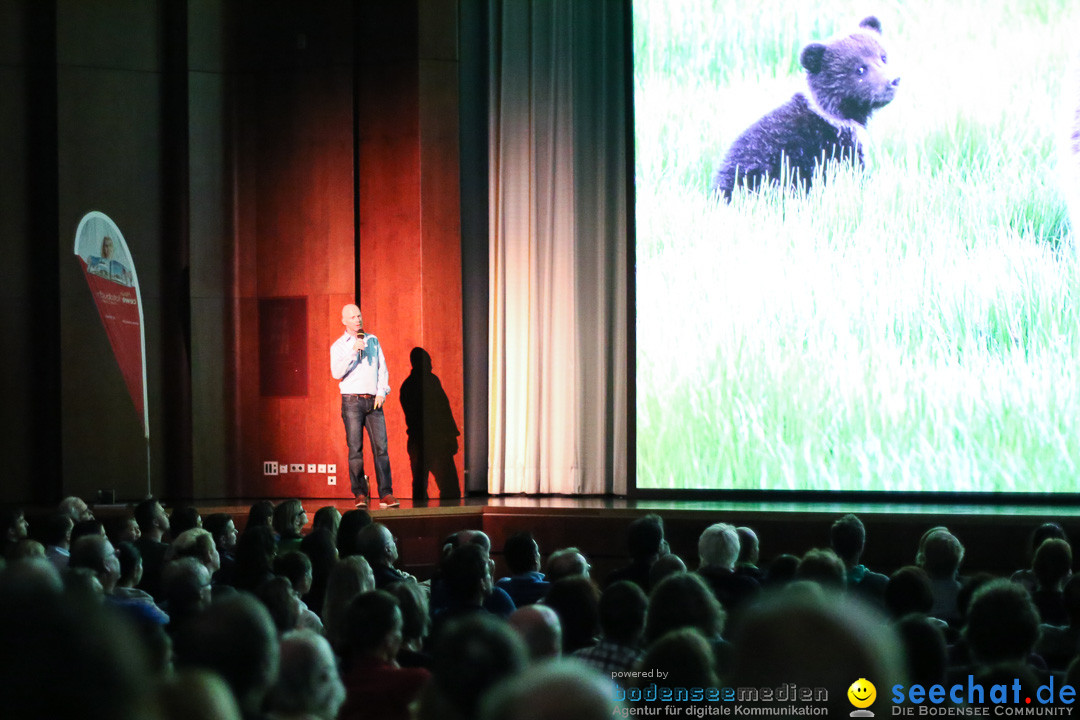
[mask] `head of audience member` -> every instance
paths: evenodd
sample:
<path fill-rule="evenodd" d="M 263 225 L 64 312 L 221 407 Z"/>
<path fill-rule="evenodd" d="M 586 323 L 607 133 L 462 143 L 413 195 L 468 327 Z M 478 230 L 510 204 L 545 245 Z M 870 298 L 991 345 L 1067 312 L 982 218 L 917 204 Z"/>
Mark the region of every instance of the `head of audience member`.
<path fill-rule="evenodd" d="M 1059 523 L 1050 521 L 1042 524 L 1033 529 L 1029 536 L 1027 550 L 1029 560 L 1033 561 L 1035 553 L 1045 540 L 1055 538 L 1068 541 L 1068 537 L 1064 529 Z"/>
<path fill-rule="evenodd" d="M 491 542 L 489 537 L 484 531 L 473 529 L 465 529 L 453 533 L 447 540 L 445 544 L 451 545 L 451 549 L 467 544 L 472 544 L 480 546 L 490 556 Z"/>
<path fill-rule="evenodd" d="M 462 720 L 476 717 L 481 699 L 488 690 L 502 680 L 520 674 L 528 664 L 528 653 L 521 638 L 502 620 L 489 615 L 472 614 L 449 621 L 436 638 L 433 649 L 432 678 L 422 693 L 417 717 L 421 720 Z"/>
<path fill-rule="evenodd" d="M 1067 541 L 1059 538 L 1049 538 L 1042 543 L 1036 551 L 1033 561 L 1032 568 L 1038 583 L 1037 589 L 1055 592 L 1060 590 L 1071 573 L 1072 554 L 1071 547 Z"/>
<path fill-rule="evenodd" d="M 684 627 L 666 633 L 651 643 L 641 662 L 641 667 L 656 670 L 654 677 L 647 680 L 640 678 L 642 686 L 655 681 L 658 686 L 672 688 L 707 688 L 720 686 L 715 670 L 716 662 L 712 648 L 708 641 L 696 628 Z"/>
<path fill-rule="evenodd" d="M 482 546 L 469 543 L 454 548 L 442 561 L 440 565 L 441 575 L 451 602 L 454 606 L 463 607 L 481 606 L 486 598 L 492 593 L 493 581 L 491 574 L 491 564 L 487 555 Z"/>
<path fill-rule="evenodd" d="M 156 696 L 161 716 L 160 720 L 241 720 L 242 715 L 230 688 L 220 676 L 213 672 L 189 668 L 165 677 L 158 686 Z"/>
<path fill-rule="evenodd" d="M 314 513 L 312 523 L 312 532 L 316 529 L 323 528 L 327 530 L 336 543 L 336 538 L 342 517 L 340 511 L 331 505 L 321 507 Z"/>
<path fill-rule="evenodd" d="M 372 590 L 356 596 L 349 604 L 346 611 L 344 643 L 345 655 L 352 664 L 366 658 L 389 664 L 394 664 L 402 643 L 404 622 L 397 598 L 384 590 Z"/>
<path fill-rule="evenodd" d="M 255 595 L 269 611 L 277 631 L 280 635 L 296 629 L 299 623 L 301 610 L 298 596 L 287 578 L 276 576 L 266 580 L 255 589 Z"/>
<path fill-rule="evenodd" d="M 634 647 L 639 645 L 643 636 L 648 606 L 648 599 L 643 590 L 634 582 L 624 580 L 615 582 L 604 589 L 599 602 L 599 623 L 604 638 L 619 645 Z"/>
<path fill-rule="evenodd" d="M 93 518 L 81 521 L 75 523 L 72 529 L 70 540 L 73 546 L 81 537 L 94 535 L 102 537 L 108 537 L 103 524 L 100 520 Z"/>
<path fill-rule="evenodd" d="M 790 553 L 783 553 L 774 558 L 767 567 L 763 584 L 766 588 L 780 588 L 794 580 L 797 574 L 800 558 Z"/>
<path fill-rule="evenodd" d="M 365 558 L 372 567 L 393 567 L 399 557 L 397 545 L 393 535 L 387 526 L 381 523 L 373 523 L 360 530 L 357 539 L 357 547 L 359 554 Z"/>
<path fill-rule="evenodd" d="M 200 514 L 195 506 L 182 506 L 174 509 L 169 518 L 170 523 L 169 530 L 170 537 L 176 539 L 183 533 L 191 529 L 198 528 L 202 528 L 202 519 Z"/>
<path fill-rule="evenodd" d="M 659 514 L 650 513 L 632 520 L 627 529 L 627 549 L 630 555 L 634 560 L 651 562 L 664 553 L 667 548 L 665 540 L 663 520 Z"/>
<path fill-rule="evenodd" d="M 993 580 L 997 579 L 997 576 L 986 572 L 977 572 L 965 577 L 957 594 L 957 604 L 961 620 L 966 621 L 972 598 L 977 591 L 983 586 Z"/>
<path fill-rule="evenodd" d="M 68 515 L 75 523 L 82 521 L 93 519 L 93 514 L 85 501 L 80 498 L 73 496 L 69 496 L 60 501 L 58 508 L 59 513 Z"/>
<path fill-rule="evenodd" d="M 321 610 L 326 588 L 326 584 L 332 569 L 338 560 L 338 553 L 333 536 L 324 528 L 315 528 L 303 538 L 300 544 L 300 551 L 308 557 L 311 563 L 312 579 L 311 588 L 305 600 L 312 609 L 317 611 Z"/>
<path fill-rule="evenodd" d="M 53 546 L 66 549 L 70 547 L 71 541 L 71 536 L 74 526 L 74 522 L 68 514 L 55 513 L 46 519 L 42 536 L 42 541 L 48 546 Z"/>
<path fill-rule="evenodd" d="M 1025 588 L 1006 579 L 996 579 L 985 584 L 974 593 L 968 611 L 967 622 L 963 631 L 973 658 L 980 666 L 1011 662 L 1022 663 L 1032 651 L 1039 635 L 1039 614 Z"/>
<path fill-rule="evenodd" d="M 649 645 L 670 631 L 685 627 L 695 628 L 705 637 L 711 640 L 722 635 L 726 619 L 726 613 L 709 586 L 696 573 L 678 573 L 665 578 L 650 594 L 644 632 L 645 642 Z"/>
<path fill-rule="evenodd" d="M 274 573 L 287 579 L 298 596 L 302 597 L 310 591 L 313 581 L 313 566 L 309 556 L 298 550 L 292 550 L 277 556 L 274 561 Z"/>
<path fill-rule="evenodd" d="M 549 582 L 554 582 L 560 579 L 578 576 L 589 578 L 591 566 L 585 556 L 575 547 L 570 547 L 557 550 L 551 554 L 548 558 L 545 570 L 546 578 Z"/>
<path fill-rule="evenodd" d="M 275 532 L 283 539 L 294 539 L 302 536 L 302 528 L 307 524 L 307 516 L 300 499 L 291 498 L 282 501 L 275 507 L 272 517 L 272 526 Z"/>
<path fill-rule="evenodd" d="M 336 651 L 342 652 L 342 645 L 345 640 L 346 612 L 350 602 L 358 595 L 375 589 L 375 582 L 372 570 L 369 564 L 362 556 L 352 555 L 341 559 L 335 564 L 328 578 L 321 616 L 325 628 L 326 636 Z"/>
<path fill-rule="evenodd" d="M 46 561 L 18 562 L 0 572 L 0 675 L 0 694 L 5 718 L 60 718 L 76 716 L 92 720 L 131 720 L 150 716 L 153 710 L 147 690 L 152 686 L 140 644 L 130 625 L 98 602 L 62 593 L 56 568 Z"/>
<path fill-rule="evenodd" d="M 948 659 L 946 639 L 940 625 L 924 614 L 914 613 L 901 618 L 894 626 L 903 651 L 908 680 L 913 684 L 919 684 L 928 688 L 936 684 L 945 684 Z"/>
<path fill-rule="evenodd" d="M 10 507 L 0 510 L 0 543 L 2 543 L 3 552 L 5 556 L 8 550 L 13 547 L 20 541 L 28 537 L 29 524 L 26 519 L 24 510 L 20 507 Z"/>
<path fill-rule="evenodd" d="M 509 616 L 509 624 L 522 638 L 528 650 L 531 662 L 537 662 L 559 657 L 562 651 L 562 632 L 559 616 L 551 607 L 543 604 L 531 604 L 517 609 Z"/>
<path fill-rule="evenodd" d="M 220 554 L 232 555 L 235 551 L 239 534 L 232 516 L 228 513 L 214 513 L 203 519 L 203 528 L 210 533 Z"/>
<path fill-rule="evenodd" d="M 150 541 L 161 542 L 168 531 L 170 526 L 169 516 L 159 501 L 151 497 L 140 502 L 135 506 L 134 515 L 143 537 Z"/>
<path fill-rule="evenodd" d="M 272 529 L 265 525 L 257 525 L 246 529 L 238 540 L 235 556 L 236 562 L 235 566 L 234 583 L 238 589 L 251 591 L 272 574 L 272 566 L 276 553 L 276 543 Z"/>
<path fill-rule="evenodd" d="M 174 631 L 191 618 L 200 614 L 210 605 L 212 597 L 211 586 L 211 574 L 206 565 L 193 557 L 181 557 L 166 563 L 162 570 L 161 583 L 161 595 L 162 603 L 170 618 L 170 628 Z"/>
<path fill-rule="evenodd" d="M 171 548 L 172 557 L 193 557 L 206 566 L 211 575 L 221 568 L 220 554 L 210 532 L 202 528 L 195 527 L 184 531 L 175 536 Z"/>
<path fill-rule="evenodd" d="M 925 615 L 929 613 L 933 606 L 933 596 L 929 577 L 921 567 L 913 566 L 905 566 L 895 571 L 890 577 L 885 589 L 884 597 L 885 605 L 891 616 L 898 619 L 913 613 Z"/>
<path fill-rule="evenodd" d="M 682 558 L 674 553 L 670 552 L 659 557 L 652 565 L 649 572 L 649 588 L 654 587 L 665 578 L 670 575 L 687 571 L 687 567 Z"/>
<path fill-rule="evenodd" d="M 114 516 L 107 518 L 105 522 L 106 532 L 111 541 L 116 545 L 123 542 L 136 542 L 141 536 L 141 531 L 136 520 L 132 514 Z"/>
<path fill-rule="evenodd" d="M 564 578 L 553 583 L 544 599 L 543 603 L 555 610 L 559 617 L 563 639 L 563 653 L 569 654 L 577 650 L 594 645 L 600 629 L 599 614 L 599 593 L 595 584 L 589 578 L 582 576 L 572 576 Z"/>
<path fill-rule="evenodd" d="M 345 687 L 340 677 L 335 657 L 329 643 L 325 638 L 310 630 L 298 630 L 284 634 L 280 644 L 280 665 L 277 679 L 267 696 L 267 707 L 275 718 L 306 718 L 314 720 L 335 720 L 346 696 Z"/>
<path fill-rule="evenodd" d="M 245 531 L 256 526 L 266 526 L 272 530 L 272 519 L 274 511 L 274 505 L 272 501 L 266 499 L 257 501 L 250 506 L 247 521 L 245 525 Z"/>
<path fill-rule="evenodd" d="M 102 602 L 105 592 L 97 572 L 85 567 L 67 567 L 64 571 L 62 577 L 65 592 L 82 600 Z"/>
<path fill-rule="evenodd" d="M 73 542 L 69 563 L 69 568 L 85 568 L 94 573 L 101 585 L 104 593 L 111 594 L 115 588 L 120 576 L 120 567 L 115 549 L 110 541 L 102 535 L 86 535 Z"/>
<path fill-rule="evenodd" d="M 856 599 L 824 592 L 806 593 L 784 591 L 764 599 L 747 608 L 743 614 L 733 636 L 734 656 L 730 665 L 733 671 L 728 683 L 736 687 L 770 687 L 793 682 L 800 687 L 848 688 L 854 678 L 871 678 L 879 688 L 906 683 L 899 644 L 891 628 L 883 624 L 879 616 Z M 828 717 L 847 717 L 852 709 L 845 692 L 830 692 L 827 705 Z"/>
<path fill-rule="evenodd" d="M 548 662 L 521 675 L 509 677 L 498 684 L 484 697 L 480 715 L 480 720 L 607 720 L 619 713 L 610 680 L 590 668 L 584 667 L 570 660 Z"/>
<path fill-rule="evenodd" d="M 740 542 L 740 550 L 736 565 L 743 566 L 756 567 L 759 561 L 760 551 L 760 545 L 758 537 L 756 533 L 752 528 L 744 526 L 736 527 L 736 531 Z"/>
<path fill-rule="evenodd" d="M 353 555 L 361 554 L 358 545 L 359 535 L 362 530 L 372 524 L 372 518 L 367 511 L 359 509 L 347 510 L 342 516 L 339 525 L 336 540 L 339 557 L 343 558 Z"/>
<path fill-rule="evenodd" d="M 843 562 L 832 549 L 815 548 L 806 552 L 800 562 L 797 573 L 797 579 L 813 581 L 825 588 L 840 590 L 846 586 L 846 570 Z"/>
<path fill-rule="evenodd" d="M 218 673 L 230 687 L 244 716 L 257 717 L 262 710 L 265 697 L 277 676 L 279 664 L 279 641 L 269 612 L 256 598 L 243 592 L 219 599 L 187 624 L 184 632 L 176 635 L 174 648 L 177 668 L 204 668 Z"/>
<path fill-rule="evenodd" d="M 119 568 L 119 578 L 116 587 L 135 588 L 141 581 L 143 573 L 143 565 L 141 555 L 137 547 L 131 542 L 122 542 L 115 545 Z"/>
<path fill-rule="evenodd" d="M 511 575 L 517 576 L 540 571 L 541 567 L 541 556 L 538 544 L 531 532 L 522 530 L 508 537 L 503 547 L 504 559 Z"/>
<path fill-rule="evenodd" d="M 735 527 L 726 523 L 716 523 L 706 528 L 699 537 L 698 549 L 699 555 L 699 568 L 715 568 L 733 570 L 740 553 L 740 541 Z"/>
<path fill-rule="evenodd" d="M 938 527 L 924 533 L 917 557 L 917 564 L 925 569 L 931 580 L 940 579 L 955 579 L 964 556 L 964 548 L 956 536 L 943 527 Z"/>
<path fill-rule="evenodd" d="M 854 514 L 849 513 L 834 521 L 830 529 L 830 546 L 846 567 L 851 568 L 859 564 L 865 546 L 866 534 L 865 527 L 861 520 Z"/>
<path fill-rule="evenodd" d="M 414 652 L 420 652 L 423 648 L 430 629 L 430 620 L 429 607 L 426 594 L 422 592 L 419 585 L 413 582 L 396 582 L 389 585 L 384 589 L 397 598 L 403 619 L 402 636 L 402 648 Z"/>

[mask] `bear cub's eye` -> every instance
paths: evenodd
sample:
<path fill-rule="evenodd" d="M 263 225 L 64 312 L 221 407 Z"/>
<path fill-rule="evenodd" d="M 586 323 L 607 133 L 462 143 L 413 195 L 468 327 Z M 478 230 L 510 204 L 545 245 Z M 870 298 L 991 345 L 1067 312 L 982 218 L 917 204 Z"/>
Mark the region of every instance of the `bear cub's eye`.
<path fill-rule="evenodd" d="M 860 76 L 864 75 L 867 71 L 867 66 L 865 65 L 860 65 L 856 70 L 856 74 Z"/>

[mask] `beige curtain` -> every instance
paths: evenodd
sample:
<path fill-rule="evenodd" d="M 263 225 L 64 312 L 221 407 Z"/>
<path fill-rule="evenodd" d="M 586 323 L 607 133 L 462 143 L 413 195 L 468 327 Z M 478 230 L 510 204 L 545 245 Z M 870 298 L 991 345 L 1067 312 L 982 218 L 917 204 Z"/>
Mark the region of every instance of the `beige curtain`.
<path fill-rule="evenodd" d="M 490 0 L 490 127 L 489 491 L 494 493 L 621 494 L 626 492 L 628 465 L 627 422 L 627 138 L 624 37 L 629 32 L 627 0 Z"/>

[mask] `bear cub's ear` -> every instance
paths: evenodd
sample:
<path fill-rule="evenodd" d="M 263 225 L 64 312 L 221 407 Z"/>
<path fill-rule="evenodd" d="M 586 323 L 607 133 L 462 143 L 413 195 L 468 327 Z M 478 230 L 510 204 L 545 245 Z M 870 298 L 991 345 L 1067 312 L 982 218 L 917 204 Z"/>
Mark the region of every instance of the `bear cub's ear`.
<path fill-rule="evenodd" d="M 803 49 L 800 60 L 803 67 L 811 74 L 815 74 L 821 71 L 823 64 L 823 59 L 827 48 L 823 43 L 811 43 Z"/>
<path fill-rule="evenodd" d="M 879 34 L 882 34 L 881 22 L 874 16 L 869 16 L 860 21 L 859 27 L 871 29 Z"/>

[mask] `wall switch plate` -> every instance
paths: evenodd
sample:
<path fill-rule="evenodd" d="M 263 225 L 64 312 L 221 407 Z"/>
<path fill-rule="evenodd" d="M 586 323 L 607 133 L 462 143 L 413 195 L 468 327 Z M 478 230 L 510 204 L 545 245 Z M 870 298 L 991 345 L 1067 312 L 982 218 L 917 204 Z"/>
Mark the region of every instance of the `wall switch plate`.
<path fill-rule="evenodd" d="M 289 465 L 290 472 L 299 473 L 303 473 L 305 469 L 304 463 L 293 463 Z"/>
<path fill-rule="evenodd" d="M 279 462 L 278 465 L 279 470 L 279 474 L 282 475 L 286 474 L 290 471 L 287 463 L 283 463 Z"/>
<path fill-rule="evenodd" d="M 327 467 L 327 472 L 331 474 L 336 474 L 336 464 L 328 464 Z"/>
<path fill-rule="evenodd" d="M 307 467 L 307 472 L 310 473 L 316 473 L 316 464 L 308 464 Z"/>
<path fill-rule="evenodd" d="M 263 471 L 264 475 L 278 475 L 278 463 L 275 461 L 264 461 L 263 466 Z"/>
<path fill-rule="evenodd" d="M 328 485 L 336 485 L 336 476 L 333 475 L 329 475 L 327 479 Z"/>
<path fill-rule="evenodd" d="M 317 472 L 320 474 L 326 474 L 327 472 L 327 465 L 325 464 L 318 464 L 317 468 Z"/>

